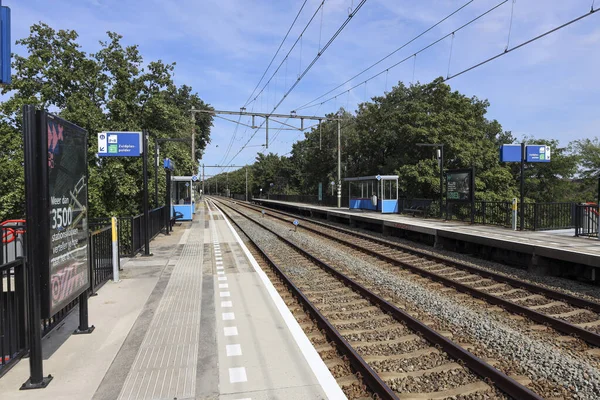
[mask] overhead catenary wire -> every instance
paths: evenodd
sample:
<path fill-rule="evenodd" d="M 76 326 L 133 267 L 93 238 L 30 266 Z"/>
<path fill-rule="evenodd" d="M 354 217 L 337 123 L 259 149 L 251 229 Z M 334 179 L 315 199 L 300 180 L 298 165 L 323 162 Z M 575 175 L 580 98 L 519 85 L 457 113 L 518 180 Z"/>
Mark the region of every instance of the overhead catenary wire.
<path fill-rule="evenodd" d="M 335 40 L 351 20 L 368 0 L 361 0 L 361 1 L 333 35 L 332 36 L 302 73 L 274 107 L 270 113 L 273 113 L 281 104 L 309 71 Z M 245 149 L 248 144 L 254 137 L 258 131 L 258 128 L 251 136 L 247 142 L 240 149 L 227 164 L 229 164 Z M 320 8 L 324 5 L 324 0 L 322 1 Z M 264 124 L 264 120 L 259 127 L 260 128 Z"/>
<path fill-rule="evenodd" d="M 525 41 L 516 46 L 495 55 L 459 72 L 452 75 L 448 77 L 445 81 L 452 79 L 498 58 L 513 51 L 525 46 L 542 38 L 548 35 L 566 27 L 574 23 L 592 15 L 600 11 L 600 9 L 595 9 L 597 10 L 592 10 L 561 25 L 547 31 L 531 39 Z"/>
<path fill-rule="evenodd" d="M 456 14 L 473 2 L 475 0 L 471 0 L 466 3 L 443 18 L 402 45 L 384 57 L 380 59 L 366 68 L 361 71 L 341 84 L 313 100 L 297 108 L 296 110 L 300 110 L 324 97 L 342 87 L 353 80 L 389 58 L 424 35 L 426 34 L 436 27 Z"/>
<path fill-rule="evenodd" d="M 439 43 L 453 34 L 465 28 L 498 8 L 510 0 L 504 0 L 499 3 L 465 23 L 451 32 L 430 43 L 413 54 L 408 56 L 376 74 L 358 83 L 347 90 L 352 90 L 364 84 L 365 83 L 378 77 L 390 70 L 405 62 L 418 54 L 423 52 Z M 296 109 L 296 111 L 314 107 L 320 103 L 315 103 L 316 99 Z M 338 94 L 320 102 L 322 103 L 326 103 L 332 100 L 340 94 Z M 325 97 L 322 94 L 318 99 Z M 346 92 L 344 91 L 340 93 Z"/>
<path fill-rule="evenodd" d="M 318 14 L 319 10 L 323 7 L 325 0 L 322 0 L 319 6 L 315 11 L 294 43 L 286 54 L 282 61 L 275 70 L 267 82 L 263 86 L 261 90 L 257 93 L 251 101 L 247 102 L 245 106 L 246 106 L 253 102 L 257 100 L 258 96 L 260 96 L 264 90 L 267 85 L 268 85 L 290 55 L 296 46 L 302 39 L 302 37 L 311 24 L 314 19 Z"/>
<path fill-rule="evenodd" d="M 262 82 L 273 62 L 279 53 L 288 36 L 305 6 L 308 0 L 305 0 L 300 8 L 288 30 L 285 35 L 278 48 L 261 77 L 259 81 L 246 101 L 243 107 L 246 107 L 250 101 L 250 100 Z"/>

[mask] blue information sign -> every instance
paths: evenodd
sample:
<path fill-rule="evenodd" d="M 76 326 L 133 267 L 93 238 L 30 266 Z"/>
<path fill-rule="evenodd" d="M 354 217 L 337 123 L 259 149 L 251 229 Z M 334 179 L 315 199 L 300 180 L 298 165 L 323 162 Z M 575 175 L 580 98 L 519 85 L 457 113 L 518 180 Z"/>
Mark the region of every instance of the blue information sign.
<path fill-rule="evenodd" d="M 505 144 L 500 147 L 500 162 L 521 162 L 521 144 Z"/>
<path fill-rule="evenodd" d="M 551 154 L 550 147 L 545 145 L 527 145 L 526 148 L 526 162 L 550 162 Z"/>
<path fill-rule="evenodd" d="M 166 169 L 173 170 L 174 168 L 174 164 L 172 160 L 168 158 L 165 158 L 163 164 L 164 168 Z"/>
<path fill-rule="evenodd" d="M 0 3 L 0 84 L 11 84 L 11 19 L 10 8 L 1 5 L 1 0 Z"/>
<path fill-rule="evenodd" d="M 98 135 L 98 156 L 111 157 L 125 156 L 130 157 L 137 157 L 141 155 L 142 151 L 142 132 L 100 132 Z"/>

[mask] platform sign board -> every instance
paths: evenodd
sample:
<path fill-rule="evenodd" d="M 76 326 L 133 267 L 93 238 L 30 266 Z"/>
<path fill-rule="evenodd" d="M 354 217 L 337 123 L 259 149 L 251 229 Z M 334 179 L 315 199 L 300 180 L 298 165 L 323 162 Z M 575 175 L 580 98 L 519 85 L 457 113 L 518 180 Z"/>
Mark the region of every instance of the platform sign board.
<path fill-rule="evenodd" d="M 550 162 L 551 158 L 551 151 L 549 146 L 543 145 L 526 145 L 526 162 Z"/>
<path fill-rule="evenodd" d="M 521 152 L 521 144 L 506 144 L 500 146 L 500 162 L 521 162 L 522 155 Z"/>
<path fill-rule="evenodd" d="M 0 3 L 0 84 L 11 84 L 11 17 L 10 8 L 5 6 L 1 6 L 1 0 Z"/>
<path fill-rule="evenodd" d="M 49 244 L 48 265 L 41 267 L 42 314 L 49 317 L 55 314 L 90 287 L 88 252 L 88 226 L 87 147 L 88 134 L 85 130 L 67 121 L 50 114 L 42 112 L 40 122 L 41 138 L 47 138 L 47 157 L 48 199 L 47 203 L 48 213 Z"/>
<path fill-rule="evenodd" d="M 318 185 L 318 201 L 322 201 L 323 199 L 323 186 L 322 182 L 319 182 Z"/>
<path fill-rule="evenodd" d="M 139 157 L 142 153 L 142 132 L 100 132 L 98 135 L 98 156 L 105 157 Z"/>
<path fill-rule="evenodd" d="M 446 172 L 447 182 L 447 198 L 448 202 L 472 202 L 472 169 L 463 169 L 461 170 L 450 170 Z"/>

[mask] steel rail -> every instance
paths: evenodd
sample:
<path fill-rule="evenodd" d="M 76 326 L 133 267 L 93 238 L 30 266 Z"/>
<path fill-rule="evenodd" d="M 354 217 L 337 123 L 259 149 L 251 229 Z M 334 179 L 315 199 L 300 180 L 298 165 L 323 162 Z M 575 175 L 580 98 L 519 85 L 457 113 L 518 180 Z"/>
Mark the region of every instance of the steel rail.
<path fill-rule="evenodd" d="M 316 233 L 392 264 L 406 269 L 412 272 L 455 289 L 504 308 L 514 313 L 524 315 L 540 324 L 546 324 L 563 333 L 576 336 L 590 344 L 600 347 L 600 335 L 570 323 L 544 314 L 513 302 L 484 292 L 446 277 L 383 254 L 376 251 L 319 230 L 310 227 L 299 225 L 304 229 Z M 403 251 L 456 268 L 461 269 L 464 264 L 421 253 L 415 250 L 408 250 L 403 246 L 380 240 L 358 232 L 351 231 L 315 221 L 299 218 L 309 222 L 370 241 L 396 250 Z M 469 272 L 496 279 L 494 273 L 481 274 L 479 269 L 470 266 Z M 568 304 L 596 311 L 595 308 L 587 306 L 588 301 L 581 299 L 580 305 L 571 303 Z M 513 286 L 525 288 L 530 285 L 515 279 Z M 287 222 L 285 218 L 272 214 L 266 213 L 274 218 Z M 555 296 L 547 296 L 556 299 L 562 299 L 559 292 L 554 292 Z M 573 296 L 565 295 L 564 301 L 567 302 L 567 298 L 578 299 Z M 545 292 L 531 290 L 535 293 L 545 294 Z M 243 206 L 254 209 L 250 205 L 242 204 Z M 290 214 L 272 210 L 285 215 Z M 497 279 L 505 284 L 509 282 Z M 536 288 L 543 289 L 536 285 L 531 285 Z M 598 303 L 588 302 L 597 305 Z"/>
<path fill-rule="evenodd" d="M 320 329 L 325 331 L 327 337 L 335 343 L 338 350 L 348 358 L 350 363 L 355 370 L 361 374 L 361 377 L 368 387 L 382 399 L 390 399 L 397 400 L 399 399 L 393 391 L 366 362 L 316 307 L 312 303 L 268 255 L 262 247 L 254 241 L 231 215 L 221 207 L 214 202 L 212 203 L 221 210 L 238 229 L 245 234 L 257 249 L 261 256 L 281 279 L 299 301 L 303 307 L 315 320 Z"/>
<path fill-rule="evenodd" d="M 583 299 L 572 295 L 527 282 L 475 267 L 457 260 L 450 260 L 441 256 L 426 253 L 416 249 L 397 243 L 378 238 L 359 232 L 332 225 L 319 221 L 298 216 L 294 214 L 268 207 L 263 207 L 275 212 L 295 218 L 299 219 L 334 230 L 358 237 L 402 251 L 426 258 L 455 268 L 468 271 L 472 273 L 504 283 L 522 288 L 535 293 L 544 295 L 553 299 L 562 301 L 574 306 L 588 309 L 592 311 L 600 313 L 600 303 L 590 300 Z M 247 207 L 253 207 L 248 204 L 239 203 Z"/>
<path fill-rule="evenodd" d="M 309 259 L 318 265 L 324 270 L 338 279 L 348 286 L 368 299 L 397 320 L 423 336 L 429 342 L 440 347 L 453 358 L 461 361 L 473 372 L 483 378 L 491 380 L 496 386 L 510 396 L 520 399 L 541 399 L 543 398 L 505 374 L 469 352 L 397 307 L 337 270 L 325 262 L 298 246 L 263 224 L 236 210 L 221 201 L 217 202 L 227 206 L 247 219 L 273 234 L 296 251 Z"/>

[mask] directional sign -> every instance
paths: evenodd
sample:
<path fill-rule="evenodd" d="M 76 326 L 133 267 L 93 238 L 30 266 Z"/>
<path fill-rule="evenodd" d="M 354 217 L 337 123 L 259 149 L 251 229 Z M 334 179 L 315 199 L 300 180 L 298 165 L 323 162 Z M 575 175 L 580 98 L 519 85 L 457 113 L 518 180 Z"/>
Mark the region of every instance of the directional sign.
<path fill-rule="evenodd" d="M 543 145 L 527 145 L 526 148 L 526 162 L 550 162 L 551 156 L 551 151 L 549 146 Z"/>
<path fill-rule="evenodd" d="M 100 132 L 98 135 L 98 156 L 109 157 L 117 157 L 121 156 L 132 157 L 137 157 L 141 155 L 142 151 L 142 132 Z"/>
<path fill-rule="evenodd" d="M 191 179 L 192 179 L 193 182 L 199 181 L 197 180 L 199 179 L 197 175 L 193 175 Z"/>
<path fill-rule="evenodd" d="M 293 222 L 294 225 L 297 226 L 299 225 L 299 221 L 295 219 Z"/>
<path fill-rule="evenodd" d="M 377 175 L 376 178 L 379 182 L 381 180 L 381 176 L 379 175 Z"/>

